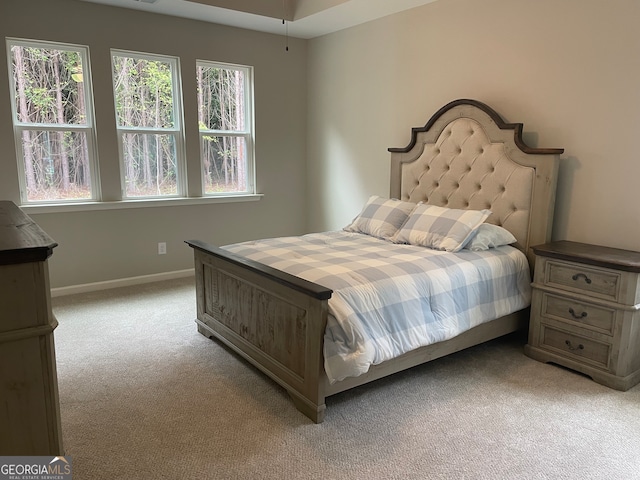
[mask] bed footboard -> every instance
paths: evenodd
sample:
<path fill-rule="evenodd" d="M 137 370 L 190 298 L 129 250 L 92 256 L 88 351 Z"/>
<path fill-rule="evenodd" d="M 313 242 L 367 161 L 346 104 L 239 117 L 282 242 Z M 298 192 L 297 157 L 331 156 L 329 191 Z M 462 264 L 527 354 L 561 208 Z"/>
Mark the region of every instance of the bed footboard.
<path fill-rule="evenodd" d="M 323 339 L 327 321 L 328 301 L 332 294 L 331 290 L 239 256 L 197 240 L 188 240 L 187 244 L 194 248 L 198 331 L 208 337 L 213 337 L 221 341 L 285 388 L 300 411 L 317 423 L 323 422 L 325 410 L 325 377 L 323 363 Z"/>

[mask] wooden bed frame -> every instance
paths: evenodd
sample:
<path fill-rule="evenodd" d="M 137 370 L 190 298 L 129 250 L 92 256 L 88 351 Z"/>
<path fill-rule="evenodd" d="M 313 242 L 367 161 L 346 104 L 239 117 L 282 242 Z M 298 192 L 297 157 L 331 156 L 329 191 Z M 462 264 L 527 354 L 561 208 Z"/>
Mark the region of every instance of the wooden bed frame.
<path fill-rule="evenodd" d="M 331 290 L 197 240 L 188 240 L 188 244 L 194 249 L 196 279 L 198 331 L 205 336 L 219 340 L 243 357 L 286 389 L 298 409 L 316 423 L 324 421 L 326 397 L 526 327 L 528 320 L 528 309 L 480 325 L 450 340 L 417 349 L 397 358 L 372 367 L 366 374 L 330 384 L 323 366 L 323 342 Z M 487 221 L 508 228 L 518 240 L 516 246 L 526 253 L 532 268 L 534 259 L 531 246 L 550 241 L 559 158 L 564 149 L 543 149 L 527 147 L 522 139 L 522 123 L 508 124 L 490 107 L 477 101 L 463 99 L 449 103 L 434 114 L 425 126 L 412 129 L 410 144 L 405 148 L 389 148 L 392 163 L 390 197 L 415 202 L 423 201 L 452 208 L 491 209 L 493 213 Z"/>

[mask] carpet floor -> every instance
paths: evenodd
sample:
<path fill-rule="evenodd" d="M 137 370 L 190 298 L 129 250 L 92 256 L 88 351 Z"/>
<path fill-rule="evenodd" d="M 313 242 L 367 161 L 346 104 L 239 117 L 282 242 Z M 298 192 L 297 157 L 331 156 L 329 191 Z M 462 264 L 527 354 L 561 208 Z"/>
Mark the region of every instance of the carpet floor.
<path fill-rule="evenodd" d="M 193 280 L 188 278 L 53 298 L 53 308 L 59 323 L 55 336 L 65 453 L 73 459 L 74 480 L 121 479 L 459 479 L 640 479 L 640 385 L 626 392 L 617 392 L 561 367 L 536 362 L 522 354 L 526 336 L 513 334 L 328 398 L 325 423 L 316 425 L 297 411 L 283 389 L 220 344 L 197 333 L 195 322 L 195 293 Z"/>

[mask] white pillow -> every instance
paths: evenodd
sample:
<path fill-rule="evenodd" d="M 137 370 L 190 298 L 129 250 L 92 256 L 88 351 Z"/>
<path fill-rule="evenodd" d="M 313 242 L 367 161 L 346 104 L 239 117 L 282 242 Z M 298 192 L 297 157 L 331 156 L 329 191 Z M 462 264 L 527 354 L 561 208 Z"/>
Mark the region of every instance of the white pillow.
<path fill-rule="evenodd" d="M 351 232 L 362 233 L 383 239 L 390 239 L 398 230 L 403 224 L 411 212 L 416 206 L 416 204 L 393 199 L 387 199 L 377 196 L 371 196 L 358 216 L 347 226 L 343 230 Z"/>
<path fill-rule="evenodd" d="M 474 251 L 481 251 L 514 243 L 518 240 L 514 237 L 510 232 L 504 228 L 493 224 L 484 223 L 479 226 L 475 233 L 463 248 Z"/>
<path fill-rule="evenodd" d="M 456 252 L 460 250 L 474 233 L 477 228 L 492 214 L 491 210 L 471 210 L 453 209 L 425 204 L 418 204 L 402 227 L 391 240 L 396 243 L 404 243 L 452 252 Z"/>

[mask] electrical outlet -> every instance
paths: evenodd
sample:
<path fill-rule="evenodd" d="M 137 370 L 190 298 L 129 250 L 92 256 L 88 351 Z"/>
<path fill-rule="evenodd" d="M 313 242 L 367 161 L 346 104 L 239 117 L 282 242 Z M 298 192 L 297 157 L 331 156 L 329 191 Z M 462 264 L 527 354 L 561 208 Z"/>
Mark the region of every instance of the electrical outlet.
<path fill-rule="evenodd" d="M 158 245 L 158 254 L 161 255 L 166 254 L 166 243 L 164 242 L 159 242 Z"/>

